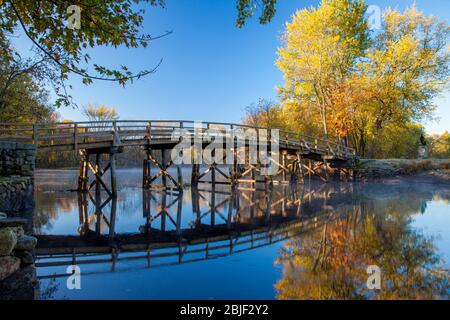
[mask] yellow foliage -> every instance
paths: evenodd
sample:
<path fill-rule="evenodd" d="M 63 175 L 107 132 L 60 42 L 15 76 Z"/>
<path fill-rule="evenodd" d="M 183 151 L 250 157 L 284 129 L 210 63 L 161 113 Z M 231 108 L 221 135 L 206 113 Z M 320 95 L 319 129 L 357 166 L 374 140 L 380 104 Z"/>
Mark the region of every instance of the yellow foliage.
<path fill-rule="evenodd" d="M 319 6 L 297 11 L 286 25 L 286 31 L 283 38 L 283 47 L 278 50 L 279 59 L 276 64 L 283 73 L 285 82 L 283 87 L 278 88 L 282 102 L 281 119 L 285 127 L 306 133 L 320 133 L 337 138 L 346 138 L 361 156 L 387 157 L 396 155 L 414 157 L 420 132 L 413 123 L 432 116 L 435 109 L 434 99 L 448 84 L 448 67 L 450 56 L 446 48 L 450 27 L 431 16 L 427 16 L 413 6 L 400 13 L 397 9 L 388 9 L 384 15 L 385 23 L 382 31 L 370 38 L 366 20 L 364 16 L 365 6 L 362 1 L 340 0 L 322 1 Z M 406 133 L 407 139 L 397 139 L 398 133 Z M 406 146 L 398 145 L 401 140 Z"/>
<path fill-rule="evenodd" d="M 86 106 L 85 106 L 83 110 L 83 114 L 91 121 L 109 121 L 116 120 L 119 118 L 117 113 L 114 107 L 108 107 L 104 105 L 100 105 L 92 104 L 91 103 Z"/>

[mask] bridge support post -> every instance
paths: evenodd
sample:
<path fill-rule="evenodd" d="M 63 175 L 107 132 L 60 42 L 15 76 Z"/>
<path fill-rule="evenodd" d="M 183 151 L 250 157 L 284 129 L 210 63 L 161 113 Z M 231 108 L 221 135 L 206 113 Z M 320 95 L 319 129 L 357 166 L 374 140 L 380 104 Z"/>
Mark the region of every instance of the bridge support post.
<path fill-rule="evenodd" d="M 177 168 L 178 179 L 175 179 L 167 170 L 174 165 L 173 161 L 168 161 L 168 154 L 169 149 L 161 149 L 161 160 L 158 160 L 153 153 L 154 149 L 146 148 L 146 158 L 143 164 L 143 187 L 148 189 L 155 188 L 159 188 L 168 189 L 168 180 L 173 184 L 178 191 L 182 191 L 182 181 L 181 168 Z M 151 168 L 153 164 L 159 171 L 158 173 L 152 176 L 151 173 Z M 154 182 L 161 176 L 161 186 L 154 185 Z"/>
<path fill-rule="evenodd" d="M 161 177 L 162 187 L 165 188 L 167 187 L 167 170 L 170 165 L 167 165 L 166 162 L 167 158 L 165 149 L 162 149 L 161 152 L 161 163 L 162 161 L 160 168 L 162 173 Z"/>
<path fill-rule="evenodd" d="M 265 189 L 267 190 L 271 190 L 273 187 L 273 177 L 271 176 L 266 176 L 265 179 Z"/>
<path fill-rule="evenodd" d="M 101 176 L 98 174 L 96 173 L 99 173 L 102 167 L 102 155 L 98 153 L 98 154 L 95 155 L 95 194 L 96 200 L 100 199 L 101 202 L 101 184 L 100 179 L 101 181 Z M 99 203 L 96 202 L 96 210 L 98 209 Z"/>
<path fill-rule="evenodd" d="M 353 181 L 354 179 L 354 174 L 353 169 L 347 168 L 339 168 L 340 174 L 340 179 L 344 181 Z"/>
<path fill-rule="evenodd" d="M 239 172 L 238 157 L 236 145 L 236 141 L 233 141 L 233 163 L 231 166 L 230 174 L 231 178 L 231 183 L 233 188 L 235 188 L 237 186 L 239 177 Z"/>
<path fill-rule="evenodd" d="M 83 192 L 88 191 L 87 187 L 88 179 L 88 168 L 89 156 L 86 151 L 87 150 L 80 150 L 80 169 L 78 181 L 78 190 L 79 192 Z"/>
<path fill-rule="evenodd" d="M 216 199 L 215 188 L 215 184 L 213 184 L 211 190 L 211 194 L 210 201 L 209 206 L 210 204 L 210 223 L 211 227 L 215 226 L 216 210 Z"/>
<path fill-rule="evenodd" d="M 282 175 L 283 181 L 281 182 L 285 183 L 287 180 L 287 155 L 284 151 L 282 154 Z"/>
<path fill-rule="evenodd" d="M 297 183 L 299 178 L 299 167 L 298 163 L 297 158 L 295 158 L 292 163 L 291 166 L 291 172 L 290 183 Z"/>
<path fill-rule="evenodd" d="M 95 187 L 97 197 L 103 188 L 109 195 L 109 196 L 114 198 L 117 196 L 116 159 L 116 154 L 122 151 L 121 148 L 116 147 L 109 148 L 89 149 L 80 150 L 80 171 L 78 181 L 78 192 L 89 192 L 94 187 Z M 109 171 L 110 173 L 110 185 L 109 188 L 103 180 L 104 175 Z M 104 155 L 108 155 L 108 163 L 103 167 L 102 160 Z M 94 179 L 89 185 L 89 171 L 91 171 L 94 177 Z M 91 155 L 95 155 L 95 164 L 91 164 L 90 157 Z"/>
<path fill-rule="evenodd" d="M 183 183 L 182 168 L 179 164 L 177 167 L 177 179 L 178 185 L 180 190 L 182 190 Z"/>
<path fill-rule="evenodd" d="M 310 181 L 311 181 L 313 170 L 312 172 L 313 168 L 312 170 L 313 166 L 313 163 L 311 159 L 309 159 L 308 162 L 308 168 L 307 166 L 308 172 L 308 177 Z"/>
<path fill-rule="evenodd" d="M 199 186 L 198 185 L 199 169 L 199 165 L 197 164 L 193 164 L 192 166 L 191 181 L 191 185 L 195 187 Z"/>
<path fill-rule="evenodd" d="M 297 163 L 296 163 L 298 167 L 297 168 L 297 169 L 299 173 L 299 177 L 304 181 L 304 174 L 302 162 L 303 160 L 300 152 L 297 152 Z"/>
<path fill-rule="evenodd" d="M 112 196 L 115 197 L 117 197 L 117 184 L 116 165 L 116 154 L 114 153 L 110 153 L 109 157 L 110 165 L 110 179 Z"/>
<path fill-rule="evenodd" d="M 256 189 L 256 169 L 253 167 L 252 166 L 251 173 L 251 188 Z"/>
<path fill-rule="evenodd" d="M 88 204 L 87 196 L 85 192 L 81 192 L 79 193 L 78 194 L 78 198 L 79 216 L 79 220 L 80 224 L 79 231 L 81 234 L 84 230 L 88 230 L 89 228 Z"/>

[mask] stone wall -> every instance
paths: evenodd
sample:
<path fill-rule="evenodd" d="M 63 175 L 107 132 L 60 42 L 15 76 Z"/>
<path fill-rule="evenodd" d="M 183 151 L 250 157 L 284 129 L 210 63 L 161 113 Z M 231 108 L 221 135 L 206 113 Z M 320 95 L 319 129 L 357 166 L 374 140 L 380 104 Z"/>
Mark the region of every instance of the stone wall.
<path fill-rule="evenodd" d="M 25 235 L 32 232 L 32 218 L 34 203 L 34 192 L 33 178 L 35 166 L 36 149 L 34 145 L 11 142 L 0 142 L 0 261 L 0 300 L 15 300 L 22 299 L 31 300 L 39 298 L 39 284 L 36 277 L 34 248 L 38 239 Z"/>
<path fill-rule="evenodd" d="M 30 144 L 19 143 L 13 142 L 0 142 L 0 176 L 12 176 L 16 175 L 21 176 L 33 176 L 34 171 L 35 167 L 36 149 L 34 145 Z"/>
<path fill-rule="evenodd" d="M 20 213 L 22 214 L 26 212 L 32 211 L 34 206 L 33 189 L 34 189 L 33 180 L 31 177 L 0 177 L 0 212 L 10 213 L 8 214 Z"/>
<path fill-rule="evenodd" d="M 36 149 L 34 145 L 12 142 L 0 142 L 0 212 L 5 212 L 12 215 L 18 214 L 22 215 L 28 212 L 32 211 L 34 205 L 33 192 L 33 177 L 35 166 Z"/>

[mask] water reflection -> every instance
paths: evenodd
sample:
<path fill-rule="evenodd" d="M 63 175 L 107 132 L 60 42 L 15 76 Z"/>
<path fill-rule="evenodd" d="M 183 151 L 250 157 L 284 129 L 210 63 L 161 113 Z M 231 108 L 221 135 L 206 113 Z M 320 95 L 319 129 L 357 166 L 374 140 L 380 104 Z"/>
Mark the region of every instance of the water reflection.
<path fill-rule="evenodd" d="M 449 272 L 434 243 L 433 237 L 428 237 L 412 226 L 412 215 L 425 212 L 428 199 L 432 198 L 430 192 L 413 189 L 411 193 L 402 193 L 402 202 L 391 195 L 383 199 L 379 196 L 376 200 L 368 198 L 360 203 L 330 212 L 325 224 L 313 232 L 291 238 L 283 247 L 276 263 L 283 264 L 283 277 L 276 283 L 277 299 L 449 299 Z M 368 275 L 367 267 L 373 265 L 378 266 L 381 271 L 381 290 L 368 290 L 367 285 Z M 346 216 L 339 219 L 331 219 L 343 209 L 346 211 Z M 448 192 L 443 199 L 448 202 Z"/>
<path fill-rule="evenodd" d="M 171 264 L 164 261 L 160 264 L 157 258 L 177 257 L 177 264 L 214 258 L 248 250 L 282 241 L 294 235 L 321 226 L 326 215 L 322 213 L 333 205 L 329 203 L 331 189 L 323 187 L 308 191 L 291 186 L 285 186 L 268 191 L 252 191 L 217 189 L 191 189 L 184 192 L 155 192 L 146 190 L 142 192 L 142 214 L 137 227 L 126 232 L 117 232 L 117 213 L 121 198 L 103 197 L 102 193 L 78 193 L 78 235 L 37 234 L 38 244 L 39 267 L 68 265 L 74 263 L 78 264 L 111 262 L 113 270 L 118 261 L 133 259 L 146 259 L 149 267 Z M 104 255 L 110 253 L 110 257 L 93 260 L 92 255 Z M 42 231 L 41 219 L 36 219 L 36 231 Z M 130 256 L 126 254 L 131 252 L 144 254 Z M 124 199 L 130 201 L 133 208 L 134 199 Z"/>
<path fill-rule="evenodd" d="M 450 186 L 435 186 L 424 184 L 355 184 L 351 183 L 321 184 L 314 184 L 282 186 L 269 190 L 250 190 L 232 191 L 226 188 L 208 189 L 186 189 L 182 192 L 150 192 L 131 187 L 121 189 L 118 199 L 111 199 L 106 194 L 46 193 L 38 192 L 34 224 L 38 239 L 38 271 L 40 279 L 45 282 L 43 293 L 65 291 L 55 287 L 59 278 L 66 279 L 65 267 L 74 263 L 83 266 L 83 274 L 103 277 L 115 270 L 116 280 L 114 290 L 125 291 L 126 287 L 119 283 L 130 280 L 125 271 L 171 266 L 219 259 L 223 270 L 235 263 L 223 257 L 245 252 L 255 256 L 259 252 L 272 252 L 269 248 L 276 247 L 278 253 L 268 256 L 276 265 L 255 272 L 254 280 L 260 283 L 271 282 L 264 298 L 293 299 L 386 299 L 449 298 L 449 280 L 448 267 L 433 237 L 414 227 L 414 217 L 427 214 L 430 203 L 443 202 L 447 210 L 450 197 Z M 240 298 L 240 282 L 253 275 L 236 274 L 233 281 L 218 280 L 218 286 L 233 293 L 221 298 Z M 382 289 L 378 291 L 368 290 L 366 268 L 374 264 L 381 268 Z M 188 298 L 190 289 L 183 281 L 171 284 L 169 289 L 180 293 L 165 297 Z M 140 276 L 155 281 L 150 270 Z M 171 277 L 184 272 L 182 268 L 171 271 Z M 273 281 L 268 268 L 279 271 Z M 204 279 L 194 279 L 199 286 L 206 286 Z M 119 298 L 130 297 L 124 292 Z M 153 288 L 156 296 L 159 288 Z"/>

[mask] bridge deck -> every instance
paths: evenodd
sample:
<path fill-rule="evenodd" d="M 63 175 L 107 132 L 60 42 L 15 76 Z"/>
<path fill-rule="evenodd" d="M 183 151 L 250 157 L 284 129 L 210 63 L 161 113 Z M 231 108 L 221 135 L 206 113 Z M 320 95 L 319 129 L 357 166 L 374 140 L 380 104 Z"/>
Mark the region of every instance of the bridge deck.
<path fill-rule="evenodd" d="M 184 134 L 188 133 L 193 137 L 194 132 L 201 136 L 207 136 L 207 129 L 214 129 L 219 137 L 225 141 L 230 135 L 230 130 L 246 130 L 247 134 L 254 134 L 253 138 L 247 138 L 244 142 L 247 146 L 252 143 L 259 145 L 274 142 L 278 143 L 280 150 L 296 152 L 300 152 L 306 157 L 316 158 L 320 157 L 332 160 L 347 160 L 354 157 L 354 150 L 342 144 L 329 140 L 309 136 L 287 131 L 229 123 L 207 122 L 198 123 L 191 121 L 154 120 L 127 120 L 123 121 L 72 122 L 52 123 L 0 123 L 0 140 L 32 143 L 36 145 L 38 149 L 61 151 L 69 150 L 94 149 L 117 147 L 142 146 L 156 149 L 161 148 L 171 148 L 179 142 L 180 138 L 173 138 L 175 131 L 184 130 Z M 270 134 L 278 132 L 277 142 Z"/>

